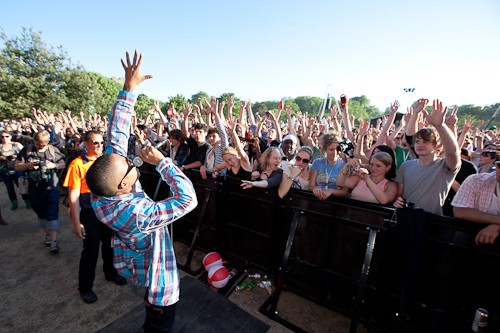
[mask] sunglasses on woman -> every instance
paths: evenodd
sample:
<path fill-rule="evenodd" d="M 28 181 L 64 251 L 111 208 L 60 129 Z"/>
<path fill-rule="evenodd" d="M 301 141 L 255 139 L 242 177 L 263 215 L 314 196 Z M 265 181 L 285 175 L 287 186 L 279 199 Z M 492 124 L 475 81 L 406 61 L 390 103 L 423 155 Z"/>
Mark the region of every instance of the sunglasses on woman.
<path fill-rule="evenodd" d="M 300 156 L 296 156 L 295 159 L 298 162 L 302 162 L 308 164 L 310 161 L 310 159 L 302 158 Z"/>

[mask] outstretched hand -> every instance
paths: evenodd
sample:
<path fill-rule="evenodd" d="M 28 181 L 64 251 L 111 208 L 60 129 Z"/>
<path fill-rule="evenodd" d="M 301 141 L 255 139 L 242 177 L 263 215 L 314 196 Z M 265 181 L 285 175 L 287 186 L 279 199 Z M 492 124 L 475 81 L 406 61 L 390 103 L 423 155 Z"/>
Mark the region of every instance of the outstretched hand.
<path fill-rule="evenodd" d="M 438 128 L 442 126 L 444 122 L 447 111 L 447 107 L 443 107 L 442 103 L 438 100 L 433 100 L 433 105 L 431 114 L 424 110 L 425 118 L 428 122 L 436 128 Z"/>
<path fill-rule="evenodd" d="M 133 92 L 134 88 L 139 84 L 145 80 L 153 78 L 153 75 L 141 75 L 140 69 L 142 62 L 142 55 L 135 49 L 134 58 L 131 64 L 130 57 L 128 51 L 126 53 L 126 63 L 122 58 L 121 61 L 122 65 L 125 71 L 125 80 L 123 90 L 130 92 Z"/>

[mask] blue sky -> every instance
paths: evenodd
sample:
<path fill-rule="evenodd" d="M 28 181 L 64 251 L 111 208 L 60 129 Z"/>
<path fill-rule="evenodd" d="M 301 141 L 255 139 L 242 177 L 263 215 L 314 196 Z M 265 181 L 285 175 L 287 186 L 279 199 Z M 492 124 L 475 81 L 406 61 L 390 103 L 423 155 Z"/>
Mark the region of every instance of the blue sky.
<path fill-rule="evenodd" d="M 201 90 L 215 96 L 232 91 L 240 98 L 254 101 L 277 100 L 287 96 L 324 96 L 326 91 L 337 97 L 344 92 L 348 96 L 366 95 L 374 105 L 383 110 L 396 98 L 403 104 L 421 97 L 441 99 L 446 105 L 465 104 L 485 105 L 500 102 L 499 84 L 500 72 L 500 1 L 491 0 L 463 1 L 436 0 L 406 1 L 387 0 L 373 1 L 195 1 L 31 1 L 3 0 L 0 15 L 0 28 L 9 36 L 20 35 L 22 26 L 42 32 L 43 41 L 53 46 L 62 45 L 73 61 L 92 71 L 108 76 L 124 76 L 119 60 L 127 50 L 137 49 L 144 54 L 143 74 L 153 74 L 155 78 L 141 85 L 136 91 L 164 101 L 179 93 L 188 98 Z M 402 90 L 408 87 L 417 89 L 411 95 Z"/>

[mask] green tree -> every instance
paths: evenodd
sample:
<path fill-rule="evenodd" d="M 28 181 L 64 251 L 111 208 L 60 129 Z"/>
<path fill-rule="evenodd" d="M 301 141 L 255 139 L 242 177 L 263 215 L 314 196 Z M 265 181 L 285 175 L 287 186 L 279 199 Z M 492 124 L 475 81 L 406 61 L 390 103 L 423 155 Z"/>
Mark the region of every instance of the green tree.
<path fill-rule="evenodd" d="M 357 97 L 353 97 L 349 99 L 349 113 L 357 118 L 361 118 L 367 120 L 371 118 L 376 117 L 381 114 L 379 110 L 374 106 L 370 105 L 369 99 L 364 95 Z"/>
<path fill-rule="evenodd" d="M 225 101 L 226 103 L 226 105 L 224 109 L 225 115 L 227 112 L 227 102 L 232 96 L 234 99 L 233 114 L 235 117 L 239 117 L 240 115 L 240 106 L 241 100 L 237 97 L 236 97 L 234 93 L 222 93 L 217 99 L 220 101 Z"/>
<path fill-rule="evenodd" d="M 91 79 L 90 86 L 87 87 L 90 94 L 91 105 L 89 106 L 88 111 L 90 112 L 94 111 L 102 116 L 107 116 L 112 105 L 115 101 L 119 91 L 122 89 L 122 84 L 112 79 L 106 77 L 98 73 L 86 72 Z"/>
<path fill-rule="evenodd" d="M 172 107 L 172 104 L 178 112 L 183 112 L 184 107 L 188 102 L 186 98 L 182 95 L 178 94 L 176 96 L 170 97 L 168 103 L 167 101 L 168 107 Z"/>
<path fill-rule="evenodd" d="M 210 99 L 210 98 L 207 93 L 203 91 L 199 91 L 199 92 L 191 96 L 190 100 L 189 98 L 189 103 L 194 103 L 198 104 L 199 100 L 205 98 Z"/>
<path fill-rule="evenodd" d="M 294 99 L 299 108 L 303 113 L 307 112 L 311 115 L 316 115 L 319 109 L 319 108 L 323 101 L 323 99 L 319 97 L 303 96 L 299 96 Z"/>
<path fill-rule="evenodd" d="M 268 110 L 266 104 L 261 102 L 257 102 L 252 105 L 252 109 L 254 113 L 255 114 L 259 114 L 257 115 L 263 116 L 266 112 Z"/>
<path fill-rule="evenodd" d="M 154 106 L 154 100 L 146 95 L 142 94 L 139 94 L 136 101 L 134 108 L 137 115 L 138 119 L 144 119 L 148 116 L 147 115 L 149 108 L 153 108 Z"/>
<path fill-rule="evenodd" d="M 69 72 L 76 70 L 61 47 L 55 50 L 44 43 L 41 38 L 41 34 L 29 29 L 23 28 L 21 36 L 9 38 L 3 33 L 0 34 L 0 39 L 4 45 L 0 53 L 0 114 L 4 117 L 21 117 L 30 114 L 32 106 L 51 112 L 60 112 L 70 103 L 65 90 L 67 86 L 65 79 L 74 77 Z M 84 84 L 85 79 L 77 84 Z M 86 98 L 84 97 L 79 101 L 84 102 Z"/>

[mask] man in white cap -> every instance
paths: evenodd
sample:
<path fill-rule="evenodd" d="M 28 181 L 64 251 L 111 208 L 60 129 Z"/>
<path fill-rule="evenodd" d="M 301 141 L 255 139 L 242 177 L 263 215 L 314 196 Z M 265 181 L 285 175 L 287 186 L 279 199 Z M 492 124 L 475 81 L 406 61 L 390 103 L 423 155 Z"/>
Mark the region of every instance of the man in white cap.
<path fill-rule="evenodd" d="M 299 142 L 297 137 L 293 134 L 289 134 L 284 137 L 282 142 L 281 145 L 281 149 L 280 151 L 282 156 L 282 160 L 287 161 L 291 161 L 295 156 L 299 147 Z"/>

